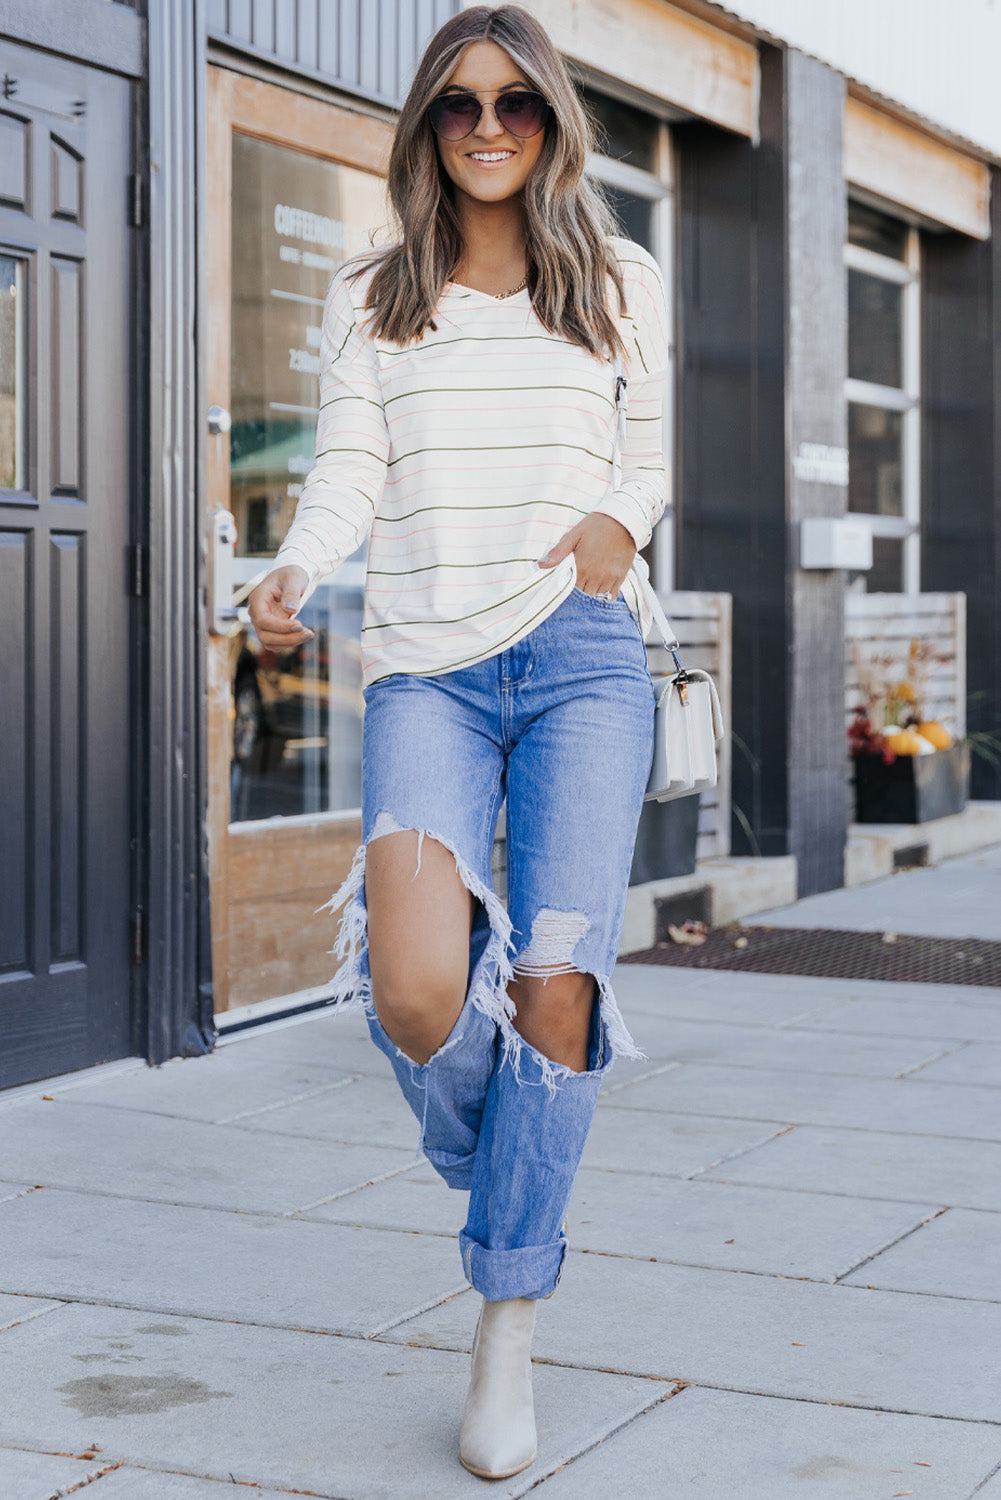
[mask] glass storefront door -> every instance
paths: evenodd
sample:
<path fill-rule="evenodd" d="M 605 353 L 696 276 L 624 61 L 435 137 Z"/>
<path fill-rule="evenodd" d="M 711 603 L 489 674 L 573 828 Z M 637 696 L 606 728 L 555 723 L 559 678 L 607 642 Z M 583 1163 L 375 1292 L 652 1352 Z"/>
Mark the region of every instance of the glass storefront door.
<path fill-rule="evenodd" d="M 247 585 L 270 563 L 288 528 L 314 453 L 321 316 L 331 272 L 348 256 L 367 247 L 368 232 L 382 213 L 383 183 L 370 174 L 234 130 L 232 138 L 232 242 L 236 246 L 231 275 L 231 407 L 229 508 L 237 521 L 235 585 Z M 312 596 L 302 617 L 317 634 L 310 645 L 282 658 L 263 652 L 251 630 L 241 633 L 233 680 L 235 718 L 231 781 L 231 821 L 356 809 L 360 806 L 360 636 L 365 552 L 364 547 Z"/>
<path fill-rule="evenodd" d="M 384 237 L 385 195 L 382 168 L 391 128 L 363 115 L 214 68 L 210 70 L 210 197 L 213 219 L 209 234 L 209 397 L 232 416 L 230 429 L 209 437 L 210 508 L 229 510 L 237 523 L 231 587 L 238 602 L 267 571 L 292 517 L 315 451 L 321 314 L 329 277 L 345 259 Z M 209 666 L 210 862 L 216 1012 L 277 1009 L 299 1002 L 331 977 L 331 922 L 314 914 L 344 875 L 360 834 L 361 712 L 360 636 L 365 559 L 364 546 L 312 595 L 301 617 L 316 633 L 308 645 L 281 657 L 264 650 L 244 617 L 234 634 L 211 637 Z"/>

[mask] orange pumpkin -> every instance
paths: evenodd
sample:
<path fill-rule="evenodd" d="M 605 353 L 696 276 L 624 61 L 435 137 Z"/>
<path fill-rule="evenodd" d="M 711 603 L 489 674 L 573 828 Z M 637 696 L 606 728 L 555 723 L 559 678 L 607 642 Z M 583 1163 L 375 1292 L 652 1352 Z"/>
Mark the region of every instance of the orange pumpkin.
<path fill-rule="evenodd" d="M 888 748 L 896 755 L 905 756 L 915 756 L 921 753 L 921 744 L 919 736 L 910 729 L 899 729 L 885 733 Z"/>
<path fill-rule="evenodd" d="M 916 732 L 931 743 L 937 749 L 947 749 L 953 744 L 952 738 L 948 731 L 937 721 L 927 721 L 919 723 L 916 727 Z"/>

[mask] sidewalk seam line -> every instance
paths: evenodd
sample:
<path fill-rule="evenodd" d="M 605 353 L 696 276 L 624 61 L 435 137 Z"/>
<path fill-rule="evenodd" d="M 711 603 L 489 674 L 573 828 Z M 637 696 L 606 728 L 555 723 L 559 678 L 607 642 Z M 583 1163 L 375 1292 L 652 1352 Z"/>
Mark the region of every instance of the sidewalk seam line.
<path fill-rule="evenodd" d="M 72 1299 L 47 1297 L 39 1298 L 33 1293 L 5 1293 L 9 1296 L 23 1296 L 29 1300 L 44 1300 L 54 1305 L 30 1311 L 24 1316 L 16 1318 L 14 1321 L 0 1325 L 0 1336 L 13 1329 L 72 1305 Z"/>
<path fill-rule="evenodd" d="M 330 1093 L 354 1083 L 361 1075 L 352 1075 L 318 1085 L 294 1095 L 230 1115 L 216 1118 L 210 1123 L 229 1125 L 241 1120 L 247 1119 L 311 1099 L 325 1093 Z"/>
<path fill-rule="evenodd" d="M 960 1416 L 914 1409 L 792 1393 L 770 1391 L 720 1383 L 681 1376 L 666 1376 L 654 1373 L 644 1375 L 641 1371 L 602 1367 L 600 1373 L 637 1378 L 646 1378 L 679 1383 L 680 1387 L 732 1393 L 785 1401 L 794 1401 L 812 1405 L 835 1406 L 845 1409 L 870 1411 L 913 1416 L 987 1427 L 1001 1431 L 1001 1418 L 993 1419 Z M 599 1367 L 571 1363 L 565 1360 L 549 1359 L 532 1354 L 532 1363 L 552 1365 L 566 1369 L 595 1370 Z"/>
<path fill-rule="evenodd" d="M 935 1132 L 909 1131 L 885 1129 L 878 1126 L 852 1125 L 820 1120 L 806 1119 L 793 1120 L 785 1119 L 768 1120 L 756 1115 L 726 1115 L 718 1113 L 712 1116 L 706 1116 L 703 1110 L 687 1110 L 677 1106 L 665 1109 L 652 1108 L 644 1105 L 632 1107 L 608 1102 L 603 1108 L 621 1110 L 627 1114 L 635 1112 L 649 1112 L 663 1114 L 693 1115 L 698 1117 L 767 1125 L 796 1126 L 867 1134 L 894 1135 L 911 1140 L 941 1140 L 966 1144 L 982 1144 L 992 1146 L 1001 1146 L 1001 1139 L 986 1137 L 946 1135 Z M 927 1087 L 936 1086 L 929 1083 Z"/>
<path fill-rule="evenodd" d="M 928 1214 L 921 1220 L 871 1252 L 856 1263 L 832 1279 L 832 1284 L 841 1284 L 845 1277 L 856 1274 L 862 1267 L 910 1237 L 931 1222 L 952 1211 L 951 1205 L 943 1205 Z M 959 1300 L 1001 1300 L 1001 1299 L 964 1299 Z"/>
<path fill-rule="evenodd" d="M 557 1473 L 571 1468 L 578 1460 L 599 1447 L 610 1438 L 628 1428 L 643 1417 L 672 1399 L 687 1387 L 682 1383 L 672 1381 L 666 1383 L 674 1386 L 674 1390 L 667 1390 L 586 1444 L 575 1452 L 552 1463 L 546 1472 L 534 1478 L 523 1488 L 512 1492 L 511 1500 L 520 1500 L 547 1481 Z"/>
<path fill-rule="evenodd" d="M 421 1306 L 371 1330 L 363 1336 L 365 1340 L 374 1341 L 380 1339 L 386 1332 L 407 1323 L 471 1290 L 468 1284 L 464 1282 L 447 1292 L 442 1296 L 433 1298 Z"/>
<path fill-rule="evenodd" d="M 998 1463 L 976 1486 L 966 1500 L 975 1500 L 976 1495 L 980 1494 L 991 1480 L 1001 1474 L 1001 1463 Z"/>

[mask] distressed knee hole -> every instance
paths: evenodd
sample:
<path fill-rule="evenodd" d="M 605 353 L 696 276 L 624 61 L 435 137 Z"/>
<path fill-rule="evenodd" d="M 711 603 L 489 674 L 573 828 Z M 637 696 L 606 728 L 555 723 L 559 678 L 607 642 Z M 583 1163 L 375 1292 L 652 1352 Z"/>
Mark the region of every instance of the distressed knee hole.
<path fill-rule="evenodd" d="M 585 913 L 542 908 L 533 921 L 530 939 L 527 945 L 515 958 L 512 966 L 515 973 L 546 977 L 578 971 L 578 965 L 573 962 L 573 955 L 577 945 L 590 929 L 591 923 Z"/>
<path fill-rule="evenodd" d="M 368 843 L 386 835 L 398 833 L 415 833 L 418 839 L 417 848 L 417 861 L 415 870 L 411 879 L 415 879 L 421 868 L 421 857 L 423 842 L 427 834 L 426 830 L 400 825 L 394 817 L 388 811 L 380 811 L 377 816 Z"/>

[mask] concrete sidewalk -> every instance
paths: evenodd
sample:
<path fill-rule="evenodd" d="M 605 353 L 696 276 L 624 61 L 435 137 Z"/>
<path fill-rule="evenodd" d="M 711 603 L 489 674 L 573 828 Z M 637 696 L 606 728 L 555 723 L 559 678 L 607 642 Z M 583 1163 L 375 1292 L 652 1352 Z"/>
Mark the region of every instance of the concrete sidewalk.
<path fill-rule="evenodd" d="M 750 925 L 816 928 L 839 928 L 858 931 L 890 931 L 900 934 L 949 938 L 978 938 L 1001 943 L 1001 846 L 946 861 L 936 867 L 911 869 L 852 889 L 824 893 L 744 919 Z"/>
<path fill-rule="evenodd" d="M 3 1500 L 47 1500 L 85 1486 L 88 1500 L 218 1500 L 240 1485 L 257 1498 L 302 1493 L 348 1500 L 441 1500 L 542 1490 L 548 1500 L 780 1500 L 1001 1499 L 1001 992 L 619 966 L 615 989 L 648 1062 L 617 1065 L 600 1105 L 570 1213 L 571 1252 L 557 1295 L 540 1305 L 535 1351 L 540 1460 L 520 1476 L 491 1484 L 464 1473 L 455 1454 L 477 1299 L 465 1286 L 455 1241 L 465 1201 L 414 1158 L 416 1126 L 359 1018 L 321 1013 L 232 1037 L 211 1056 L 150 1069 L 132 1060 L 0 1096 L 0 1495 Z M 851 926 L 838 913 L 862 892 L 827 897 L 829 925 Z M 935 869 L 941 899 L 957 871 Z"/>

